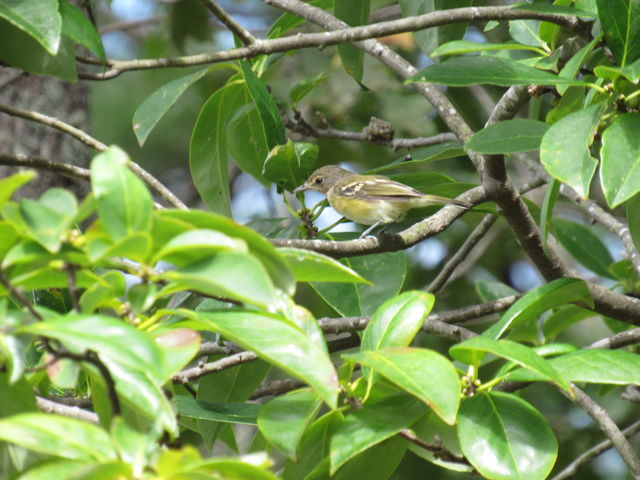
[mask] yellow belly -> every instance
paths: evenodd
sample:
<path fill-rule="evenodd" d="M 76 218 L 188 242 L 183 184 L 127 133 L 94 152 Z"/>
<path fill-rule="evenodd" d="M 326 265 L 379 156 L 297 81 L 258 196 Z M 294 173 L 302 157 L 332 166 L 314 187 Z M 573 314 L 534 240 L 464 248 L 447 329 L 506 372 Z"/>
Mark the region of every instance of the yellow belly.
<path fill-rule="evenodd" d="M 342 215 L 355 222 L 365 225 L 372 225 L 378 222 L 385 224 L 396 222 L 402 219 L 410 208 L 409 202 L 397 202 L 377 200 L 371 201 L 365 201 L 357 199 L 341 197 L 334 195 L 328 200 L 332 208 Z"/>

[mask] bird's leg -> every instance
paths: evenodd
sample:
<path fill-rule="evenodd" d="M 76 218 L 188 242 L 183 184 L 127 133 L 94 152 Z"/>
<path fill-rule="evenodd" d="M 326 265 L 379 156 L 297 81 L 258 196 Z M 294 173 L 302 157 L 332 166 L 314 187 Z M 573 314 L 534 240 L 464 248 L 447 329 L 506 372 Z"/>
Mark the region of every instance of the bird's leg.
<path fill-rule="evenodd" d="M 360 235 L 359 239 L 363 239 L 364 238 L 372 231 L 382 223 L 381 221 L 378 221 L 372 225 L 368 228 Z"/>

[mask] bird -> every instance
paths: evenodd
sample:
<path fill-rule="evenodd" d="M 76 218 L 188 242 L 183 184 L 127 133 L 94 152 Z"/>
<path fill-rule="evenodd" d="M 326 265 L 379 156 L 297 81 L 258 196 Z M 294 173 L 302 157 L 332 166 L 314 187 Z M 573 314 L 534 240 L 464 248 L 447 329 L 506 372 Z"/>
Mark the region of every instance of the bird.
<path fill-rule="evenodd" d="M 340 214 L 352 221 L 369 227 L 361 234 L 360 238 L 364 238 L 379 225 L 386 225 L 397 222 L 403 219 L 409 210 L 416 208 L 437 204 L 453 204 L 463 208 L 468 209 L 472 207 L 469 203 L 458 200 L 436 195 L 426 194 L 409 186 L 381 175 L 375 175 L 357 174 L 348 170 L 335 165 L 326 165 L 315 170 L 302 185 L 294 189 L 294 193 L 310 190 L 320 192 L 326 196 L 331 207 Z"/>

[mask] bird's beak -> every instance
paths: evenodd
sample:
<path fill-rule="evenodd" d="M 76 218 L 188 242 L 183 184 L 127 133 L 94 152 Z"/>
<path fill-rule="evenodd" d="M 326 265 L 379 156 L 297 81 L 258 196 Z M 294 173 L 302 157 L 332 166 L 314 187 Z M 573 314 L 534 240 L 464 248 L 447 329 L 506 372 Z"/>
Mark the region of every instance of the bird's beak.
<path fill-rule="evenodd" d="M 307 190 L 308 188 L 308 187 L 305 182 L 305 184 L 302 185 L 298 187 L 293 190 L 293 193 L 299 193 Z"/>

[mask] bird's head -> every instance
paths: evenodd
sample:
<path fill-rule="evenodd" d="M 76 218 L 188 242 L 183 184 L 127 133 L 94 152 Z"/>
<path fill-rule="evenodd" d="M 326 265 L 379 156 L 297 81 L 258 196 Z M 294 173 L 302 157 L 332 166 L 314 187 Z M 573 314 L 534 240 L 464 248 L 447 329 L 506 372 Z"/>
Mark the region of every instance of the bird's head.
<path fill-rule="evenodd" d="M 320 168 L 313 172 L 305 182 L 305 183 L 294 190 L 294 193 L 310 190 L 319 192 L 325 194 L 338 182 L 348 176 L 353 175 L 353 172 L 334 165 L 328 165 Z"/>

